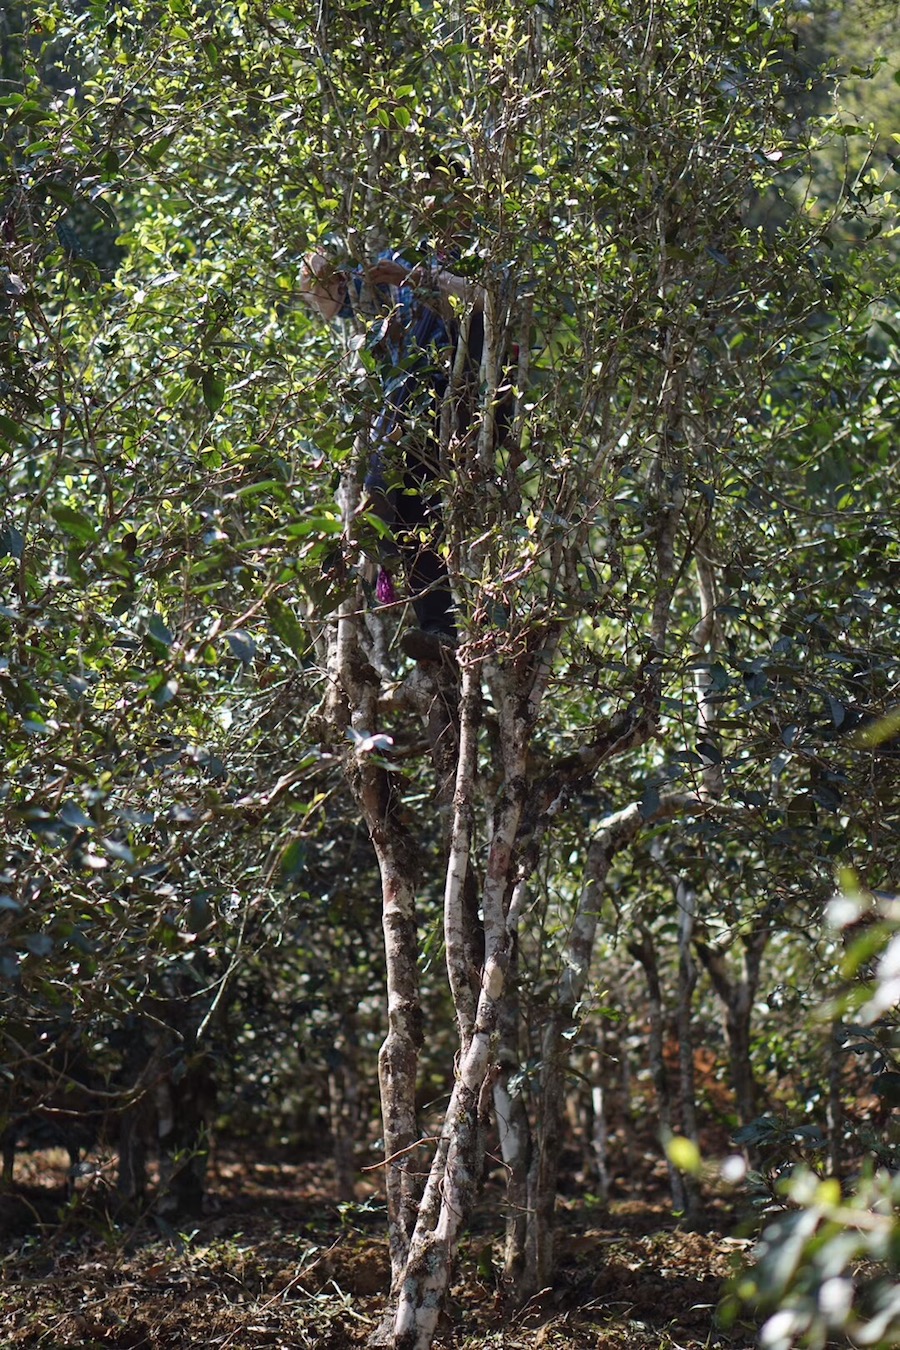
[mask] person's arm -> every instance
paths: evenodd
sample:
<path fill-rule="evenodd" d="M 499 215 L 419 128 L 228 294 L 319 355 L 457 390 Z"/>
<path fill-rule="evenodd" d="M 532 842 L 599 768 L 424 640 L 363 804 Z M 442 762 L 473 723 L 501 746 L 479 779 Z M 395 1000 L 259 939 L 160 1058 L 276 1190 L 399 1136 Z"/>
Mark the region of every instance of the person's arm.
<path fill-rule="evenodd" d="M 315 251 L 306 255 L 302 264 L 299 291 L 304 302 L 328 322 L 339 316 L 344 308 L 347 298 L 347 281 L 346 274 L 336 269 L 322 253 Z"/>
<path fill-rule="evenodd" d="M 484 301 L 484 288 L 478 283 L 471 280 L 457 275 L 445 269 L 439 268 L 430 274 L 433 283 L 443 296 L 456 298 L 476 309 L 482 308 Z"/>
<path fill-rule="evenodd" d="M 367 270 L 367 276 L 375 284 L 403 286 L 435 291 L 444 299 L 454 297 L 479 309 L 483 306 L 484 290 L 480 284 L 454 274 L 443 268 L 419 264 L 410 269 L 398 259 L 381 259 Z"/>

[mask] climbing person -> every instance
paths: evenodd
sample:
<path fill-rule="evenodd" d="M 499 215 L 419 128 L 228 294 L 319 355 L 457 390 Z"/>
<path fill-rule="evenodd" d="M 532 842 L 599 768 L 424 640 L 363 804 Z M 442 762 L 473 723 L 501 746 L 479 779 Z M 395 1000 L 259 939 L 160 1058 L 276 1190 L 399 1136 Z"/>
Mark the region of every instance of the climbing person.
<path fill-rule="evenodd" d="M 344 270 L 333 265 L 322 251 L 313 251 L 304 258 L 300 289 L 301 298 L 326 321 L 355 318 L 376 326 L 369 340 L 378 364 L 383 404 L 372 426 L 369 464 L 365 484 L 373 511 L 389 526 L 405 570 L 418 627 L 406 630 L 400 642 L 405 654 L 418 661 L 439 661 L 456 646 L 457 633 L 447 567 L 439 552 L 442 529 L 440 498 L 433 487 L 439 475 L 440 420 L 458 333 L 449 298 L 455 297 L 470 306 L 481 321 L 482 288 L 447 270 L 438 254 L 413 266 L 400 250 L 381 253 L 372 264 Z M 393 593 L 383 568 L 378 587 L 381 595 Z M 457 432 L 464 431 L 469 418 L 457 409 Z M 471 342 L 467 354 L 471 365 Z"/>

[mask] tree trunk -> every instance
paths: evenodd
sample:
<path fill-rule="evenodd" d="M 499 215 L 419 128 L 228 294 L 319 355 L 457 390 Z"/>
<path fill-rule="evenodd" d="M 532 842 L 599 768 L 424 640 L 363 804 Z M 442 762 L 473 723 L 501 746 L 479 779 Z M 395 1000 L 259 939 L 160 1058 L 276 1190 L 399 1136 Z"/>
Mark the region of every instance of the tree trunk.
<path fill-rule="evenodd" d="M 738 1113 L 742 1126 L 756 1118 L 756 1105 L 757 1089 L 752 1069 L 751 1054 L 751 1005 L 745 997 L 746 990 L 739 987 L 725 1009 L 725 1028 L 728 1041 L 730 1074 Z"/>
<path fill-rule="evenodd" d="M 517 982 L 518 951 L 515 935 L 511 935 L 510 965 L 507 986 L 498 1016 L 499 1037 L 497 1075 L 494 1087 L 494 1108 L 501 1157 L 507 1170 L 505 1232 L 503 1271 L 504 1285 L 508 1293 L 517 1289 L 524 1269 L 526 1256 L 528 1179 L 531 1157 L 531 1133 L 521 1084 L 514 1081 L 520 1066 L 519 1032 L 520 1012 Z"/>
<path fill-rule="evenodd" d="M 521 1305 L 551 1282 L 554 1268 L 554 1226 L 559 1157 L 562 1140 L 564 1094 L 568 1043 L 565 1035 L 573 1026 L 576 1008 L 582 998 L 590 971 L 603 888 L 614 852 L 632 838 L 641 819 L 636 807 L 614 815 L 589 849 L 582 888 L 566 946 L 563 969 L 558 988 L 558 1005 L 549 1015 L 541 1036 L 541 1059 L 527 1191 L 525 1261 L 516 1288 L 516 1301 Z"/>
<path fill-rule="evenodd" d="M 475 758 L 474 721 L 470 691 L 475 680 L 474 665 L 459 652 L 463 676 L 459 764 L 454 802 L 454 823 L 445 894 L 445 927 L 449 973 L 460 1027 L 460 1052 L 456 1081 L 423 1196 L 402 1279 L 394 1331 L 394 1350 L 428 1350 L 433 1340 L 463 1228 L 468 1219 L 482 1171 L 490 1102 L 497 1077 L 494 1040 L 505 987 L 512 943 L 508 925 L 516 842 L 527 792 L 526 751 L 549 672 L 551 649 L 546 638 L 531 657 L 514 667 L 488 662 L 488 675 L 499 724 L 503 782 L 494 813 L 482 893 L 484 960 L 473 1017 L 469 1009 L 470 973 L 466 966 L 466 945 L 461 939 L 463 884 L 467 868 Z"/>
<path fill-rule="evenodd" d="M 380 761 L 379 724 L 380 676 L 367 659 L 362 646 L 364 604 L 360 586 L 355 596 L 340 607 L 329 645 L 329 668 L 332 673 L 330 712 L 335 730 L 353 742 L 347 761 L 347 777 L 370 834 L 380 872 L 387 989 L 387 1033 L 379 1053 L 378 1065 L 385 1158 L 385 1179 L 392 1278 L 392 1300 L 396 1299 L 409 1251 L 409 1241 L 415 1225 L 419 1191 L 413 1152 L 418 1136 L 415 1101 L 419 1051 L 422 1040 L 422 1016 L 419 990 L 415 882 L 419 868 L 418 851 L 403 818 L 403 805 L 392 774 Z M 359 444 L 356 467 L 343 478 L 340 501 L 346 534 L 350 537 L 359 502 L 359 482 L 365 446 Z"/>
<path fill-rule="evenodd" d="M 693 994 L 697 980 L 697 970 L 693 960 L 691 947 L 696 913 L 696 896 L 680 879 L 675 888 L 679 920 L 679 959 L 676 1022 L 679 1063 L 679 1084 L 681 1104 L 681 1132 L 694 1143 L 698 1143 L 692 1005 Z M 694 1218 L 700 1205 L 696 1180 L 686 1174 L 683 1178 L 686 1198 L 686 1217 Z"/>
<path fill-rule="evenodd" d="M 640 927 L 638 939 L 629 944 L 629 949 L 643 968 L 648 988 L 648 1055 L 655 1092 L 663 1144 L 672 1135 L 672 1105 L 669 1081 L 663 1055 L 664 1034 L 661 986 L 654 943 L 648 928 Z M 666 1156 L 666 1161 L 674 1209 L 680 1214 L 687 1210 L 688 1198 L 683 1175 Z"/>
<path fill-rule="evenodd" d="M 695 946 L 722 1006 L 724 1028 L 728 1047 L 730 1075 L 740 1125 L 746 1125 L 756 1118 L 758 1092 L 752 1066 L 751 1045 L 752 1030 L 751 1023 L 753 1005 L 759 982 L 761 959 L 770 934 L 761 920 L 759 928 L 741 939 L 741 965 L 737 975 L 730 973 L 723 950 L 698 940 Z"/>
<path fill-rule="evenodd" d="M 832 1019 L 829 1042 L 827 1119 L 829 1171 L 831 1175 L 840 1176 L 842 1163 L 842 1147 L 844 1116 L 842 1085 L 842 1074 L 845 1063 L 843 1025 L 841 1017 Z"/>
<path fill-rule="evenodd" d="M 511 858 L 510 829 L 513 838 L 522 804 L 510 800 L 501 814 L 490 851 L 484 894 L 485 964 L 473 1028 L 466 1051 L 462 1055 L 441 1136 L 423 1196 L 403 1278 L 394 1334 L 395 1350 L 428 1350 L 435 1334 L 439 1313 L 445 1297 L 461 1231 L 470 1214 L 482 1168 L 489 1101 L 494 1087 L 494 1035 L 505 982 L 508 952 L 503 899 Z"/>
<path fill-rule="evenodd" d="M 608 1204 L 610 1183 L 609 1164 L 609 1140 L 606 1107 L 606 1092 L 603 1082 L 603 1072 L 606 1061 L 606 1056 L 602 1052 L 592 1056 L 592 1074 L 593 1082 L 591 1090 L 592 1123 L 591 1132 L 591 1144 L 594 1161 L 596 1195 L 603 1205 Z"/>
<path fill-rule="evenodd" d="M 526 1260 L 517 1291 L 517 1301 L 521 1306 L 551 1282 L 554 1257 L 554 1225 L 559 1156 L 562 1139 L 563 1098 L 566 1069 L 562 1033 L 570 1024 L 570 1019 L 557 1011 L 549 1016 L 542 1035 L 536 1126 L 537 1140 L 528 1174 Z"/>
<path fill-rule="evenodd" d="M 418 1192 L 411 1151 L 418 1137 L 415 1100 L 419 1050 L 422 1042 L 422 1022 L 418 977 L 415 897 L 408 866 L 398 865 L 395 850 L 381 837 L 375 843 L 382 877 L 383 910 L 382 914 L 387 978 L 388 1031 L 377 1058 L 385 1152 L 385 1182 L 389 1222 L 389 1240 L 394 1286 L 402 1276 L 417 1210 Z"/>
<path fill-rule="evenodd" d="M 526 1258 L 517 1289 L 517 1300 L 522 1304 L 553 1280 L 554 1220 L 559 1158 L 562 1144 L 564 1094 L 568 1059 L 569 1034 L 575 1024 L 576 1014 L 589 977 L 604 886 L 614 856 L 632 841 L 646 820 L 639 804 L 633 804 L 609 817 L 590 847 L 581 891 L 565 949 L 556 1008 L 550 1012 L 541 1037 L 541 1060 L 535 1116 L 534 1139 L 528 1176 Z M 674 794 L 660 801 L 652 818 L 671 815 L 695 800 Z"/>

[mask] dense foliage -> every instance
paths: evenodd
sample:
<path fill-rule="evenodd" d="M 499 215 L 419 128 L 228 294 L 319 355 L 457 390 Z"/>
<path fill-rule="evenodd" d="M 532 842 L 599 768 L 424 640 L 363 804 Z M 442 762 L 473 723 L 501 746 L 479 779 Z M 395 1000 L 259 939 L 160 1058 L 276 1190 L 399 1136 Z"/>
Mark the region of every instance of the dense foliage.
<path fill-rule="evenodd" d="M 581 1150 L 573 1167 L 600 1196 L 632 1149 L 631 1092 L 652 1090 L 659 1127 L 720 1151 L 739 1127 L 771 1203 L 778 1171 L 800 1154 L 829 1181 L 792 1183 L 796 1215 L 766 1238 L 758 1303 L 801 1289 L 768 1336 L 778 1346 L 837 1323 L 801 1304 L 869 1248 L 856 1236 L 817 1274 L 780 1256 L 851 1213 L 881 1214 L 895 1187 L 884 1111 L 895 1077 L 890 1028 L 869 1056 L 859 1049 L 841 934 L 823 921 L 839 870 L 851 870 L 862 893 L 894 891 L 900 823 L 896 767 L 900 546 L 893 486 L 899 353 L 890 146 L 828 103 L 840 74 L 816 65 L 812 22 L 783 5 L 476 3 L 204 4 L 135 2 L 121 5 L 20 4 L 1 15 L 0 274 L 0 748 L 5 847 L 0 902 L 1 1134 L 48 1110 L 62 1138 L 77 1092 L 113 1134 L 162 1080 L 187 1127 L 167 1142 L 176 1176 L 210 1125 L 307 1148 L 329 1127 L 344 1196 L 381 1130 L 387 1165 L 394 1304 L 439 1236 L 448 1268 L 493 1136 L 508 1177 L 504 1292 L 522 1301 L 552 1278 L 552 1213 L 563 1144 Z M 364 498 L 367 433 L 379 408 L 378 325 L 321 323 L 298 299 L 304 258 L 316 246 L 347 268 L 394 246 L 414 262 L 440 249 L 483 298 L 485 341 L 471 427 L 440 445 L 445 554 L 456 595 L 460 648 L 439 672 L 403 655 L 409 596 L 380 604 L 375 575 L 386 527 Z M 835 1186 L 870 1145 L 869 1128 L 888 1169 L 845 1204 Z M 696 1211 L 698 1190 L 676 1146 L 668 1164 L 675 1208 Z M 423 1296 L 398 1324 L 396 1345 L 429 1344 Z M 876 1300 L 869 1343 L 887 1343 L 897 1318 Z M 374 1059 L 386 1034 L 379 1127 Z M 197 1176 L 175 1200 L 196 1204 Z M 501 404 L 513 431 L 493 433 Z"/>

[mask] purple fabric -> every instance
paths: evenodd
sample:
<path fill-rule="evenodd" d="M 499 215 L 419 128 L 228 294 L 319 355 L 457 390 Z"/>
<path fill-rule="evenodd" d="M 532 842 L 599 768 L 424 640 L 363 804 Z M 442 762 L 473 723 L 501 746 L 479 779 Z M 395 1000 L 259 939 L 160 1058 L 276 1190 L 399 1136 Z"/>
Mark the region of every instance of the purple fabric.
<path fill-rule="evenodd" d="M 379 570 L 376 586 L 376 599 L 381 604 L 387 605 L 396 603 L 398 598 L 395 590 L 391 573 L 382 566 Z"/>

